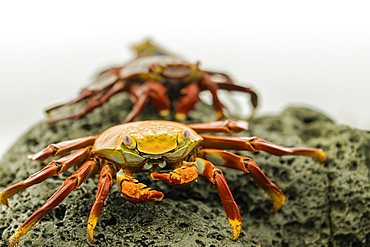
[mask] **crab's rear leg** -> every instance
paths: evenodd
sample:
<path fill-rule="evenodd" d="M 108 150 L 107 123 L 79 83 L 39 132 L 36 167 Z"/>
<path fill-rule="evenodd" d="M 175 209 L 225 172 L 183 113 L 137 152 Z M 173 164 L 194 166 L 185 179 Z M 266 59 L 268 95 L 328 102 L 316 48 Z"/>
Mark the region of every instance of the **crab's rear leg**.
<path fill-rule="evenodd" d="M 49 123 L 51 123 L 63 120 L 70 119 L 78 119 L 84 116 L 93 110 L 103 105 L 114 95 L 125 90 L 125 87 L 123 82 L 119 81 L 112 86 L 100 95 L 95 95 L 88 99 L 87 100 L 87 105 L 79 111 L 70 115 L 53 117 L 52 115 L 52 111 L 51 110 L 47 111 L 47 114 L 49 119 Z M 56 110 L 55 108 L 54 111 Z"/>
<path fill-rule="evenodd" d="M 240 121 L 225 120 L 223 121 L 216 121 L 203 123 L 189 124 L 187 125 L 198 133 L 213 132 L 221 132 L 228 133 L 244 131 L 248 130 L 249 125 L 247 121 L 239 120 Z"/>
<path fill-rule="evenodd" d="M 90 102 L 97 99 L 93 98 L 99 94 L 106 94 L 110 91 L 114 91 L 116 88 L 112 90 L 113 86 L 117 81 L 122 67 L 116 67 L 118 68 L 113 68 L 102 72 L 91 84 L 82 90 L 77 98 L 65 103 L 54 106 L 49 108 L 45 111 L 48 117 L 50 123 L 56 122 L 65 119 L 78 118 L 83 116 L 88 111 L 83 110 L 74 114 L 60 116 L 60 108 L 65 108 L 69 107 L 69 111 L 73 109 L 77 103 L 84 101 L 91 105 L 96 104 Z"/>
<path fill-rule="evenodd" d="M 219 77 L 224 81 L 220 82 L 216 82 L 218 88 L 230 91 L 236 91 L 243 92 L 247 93 L 251 95 L 252 113 L 250 114 L 249 119 L 253 118 L 258 104 L 258 97 L 256 93 L 250 88 L 245 87 L 234 84 L 234 81 L 227 74 L 218 72 L 210 71 L 204 71 L 204 73 L 206 73 L 211 76 L 215 76 Z"/>
<path fill-rule="evenodd" d="M 105 163 L 102 167 L 100 173 L 98 184 L 98 190 L 96 195 L 96 199 L 92 207 L 88 221 L 88 225 L 87 230 L 88 239 L 92 245 L 93 243 L 94 245 L 94 229 L 96 225 L 104 204 L 104 202 L 108 196 L 109 191 L 113 183 L 113 178 L 114 176 L 117 172 L 114 165 L 113 165 L 109 163 Z"/>
<path fill-rule="evenodd" d="M 272 183 L 262 171 L 256 163 L 250 158 L 244 157 L 225 151 L 214 149 L 202 149 L 199 154 L 199 156 L 210 161 L 215 165 L 227 167 L 235 169 L 246 172 L 251 174 L 255 183 L 266 192 L 274 203 L 273 205 L 272 212 L 274 212 L 282 208 L 284 204 L 285 198 L 286 198 L 284 194 L 276 185 Z"/>
<path fill-rule="evenodd" d="M 52 176 L 58 175 L 68 169 L 74 165 L 78 165 L 85 161 L 89 158 L 91 148 L 87 147 L 76 151 L 69 155 L 54 161 L 52 161 L 40 171 L 32 175 L 27 179 L 16 184 L 8 188 L 0 193 L 0 203 L 9 207 L 8 200 L 9 198 L 18 193 L 33 185 L 37 184 L 43 181 Z"/>
<path fill-rule="evenodd" d="M 214 166 L 214 164 L 207 160 L 200 158 L 196 158 L 197 165 L 199 170 L 198 171 L 200 175 L 208 179 L 212 183 L 216 185 L 218 192 L 220 198 L 230 224 L 233 228 L 233 240 L 238 240 L 240 235 L 241 229 L 241 225 L 242 221 L 239 209 L 236 203 L 230 190 L 226 180 L 221 170 Z"/>
<path fill-rule="evenodd" d="M 61 187 L 47 200 L 44 206 L 43 206 L 34 213 L 19 227 L 17 231 L 12 237 L 9 243 L 9 247 L 15 246 L 21 237 L 27 233 L 40 219 L 49 212 L 61 202 L 62 202 L 67 195 L 72 191 L 77 189 L 82 183 L 85 179 L 98 172 L 99 168 L 95 161 L 87 161 L 69 177 L 65 181 Z"/>
<path fill-rule="evenodd" d="M 224 107 L 219 98 L 217 93 L 218 89 L 218 87 L 217 83 L 211 80 L 211 76 L 209 73 L 205 72 L 202 73 L 202 78 L 200 81 L 200 86 L 201 90 L 205 90 L 207 89 L 211 93 L 213 101 L 213 106 L 216 112 L 216 115 L 218 120 L 223 118 L 224 114 L 223 113 L 223 109 Z"/>
<path fill-rule="evenodd" d="M 204 139 L 201 144 L 204 148 L 212 148 L 234 150 L 244 150 L 248 151 L 257 152 L 261 150 L 277 156 L 292 155 L 296 155 L 307 156 L 311 157 L 320 163 L 326 162 L 326 155 L 322 149 L 310 148 L 290 148 L 277 145 L 261 139 L 257 137 L 235 137 L 223 136 L 205 135 L 201 135 Z"/>
<path fill-rule="evenodd" d="M 258 97 L 257 95 L 252 89 L 234 84 L 228 83 L 217 83 L 218 88 L 230 91 L 235 91 L 244 92 L 250 94 L 251 96 L 252 111 L 248 118 L 248 119 L 252 119 L 254 116 L 255 115 L 258 103 Z"/>
<path fill-rule="evenodd" d="M 120 72 L 121 71 L 123 67 L 115 67 L 117 68 L 112 68 L 104 71 L 100 73 L 96 79 L 89 85 L 81 90 L 81 91 L 77 98 L 76 98 L 65 103 L 54 106 L 47 109 L 46 112 L 48 114 L 53 111 L 59 108 L 73 104 L 77 103 L 85 99 L 90 98 L 109 88 L 110 87 L 118 80 Z"/>
<path fill-rule="evenodd" d="M 51 144 L 39 152 L 35 154 L 31 155 L 28 156 L 28 159 L 33 160 L 38 160 L 42 161 L 50 157 L 54 157 L 61 154 L 68 152 L 72 150 L 81 148 L 93 145 L 97 137 L 98 136 L 89 136 L 91 137 L 86 137 L 65 141 L 55 144 Z"/>

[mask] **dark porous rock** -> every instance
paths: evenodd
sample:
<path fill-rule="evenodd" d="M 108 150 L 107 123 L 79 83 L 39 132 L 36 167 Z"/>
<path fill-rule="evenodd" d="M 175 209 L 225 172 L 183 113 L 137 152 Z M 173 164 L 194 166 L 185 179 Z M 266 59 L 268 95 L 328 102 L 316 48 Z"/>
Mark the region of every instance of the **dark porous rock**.
<path fill-rule="evenodd" d="M 138 179 L 150 187 L 165 192 L 163 201 L 137 205 L 131 204 L 119 195 L 116 184 L 112 188 L 95 231 L 96 246 L 264 246 L 370 246 L 370 133 L 345 126 L 337 125 L 325 115 L 307 108 L 289 108 L 278 116 L 259 117 L 250 123 L 250 131 L 236 134 L 247 136 L 257 136 L 279 145 L 322 148 L 326 152 L 328 159 L 322 166 L 310 158 L 292 156 L 278 157 L 262 152 L 257 153 L 243 152 L 237 153 L 253 158 L 270 179 L 283 190 L 287 197 L 284 208 L 271 216 L 270 212 L 272 204 L 267 195 L 253 183 L 249 174 L 229 169 L 223 169 L 233 194 L 242 214 L 243 228 L 240 240 L 236 242 L 230 240 L 232 230 L 227 220 L 214 185 L 202 178 L 188 187 L 175 188 L 158 181 L 152 181 L 147 173 L 138 175 Z M 27 155 L 39 151 L 49 144 L 84 136 L 96 135 L 111 126 L 121 123 L 132 106 L 125 95 L 116 95 L 105 105 L 79 120 L 67 120 L 51 125 L 41 122 L 32 127 L 3 157 L 0 163 L 0 190 L 25 179 L 43 167 L 39 162 L 27 161 Z M 62 202 L 31 229 L 20 241 L 20 246 L 91 246 L 86 239 L 87 219 L 97 191 L 97 178 L 90 178 L 77 190 L 73 192 Z M 51 178 L 16 195 L 10 200 L 11 210 L 4 207 L 0 215 L 0 246 L 6 246 L 9 239 L 19 226 L 51 196 L 75 168 L 62 174 Z M 212 107 L 199 103 L 187 122 L 204 122 L 213 120 L 215 116 Z M 136 120 L 158 119 L 153 108 L 148 107 Z"/>

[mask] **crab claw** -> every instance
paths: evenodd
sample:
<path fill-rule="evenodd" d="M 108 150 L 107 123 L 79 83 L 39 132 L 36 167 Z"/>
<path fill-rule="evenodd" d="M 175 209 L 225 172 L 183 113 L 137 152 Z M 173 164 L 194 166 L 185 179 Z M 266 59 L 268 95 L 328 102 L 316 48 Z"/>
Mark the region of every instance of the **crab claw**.
<path fill-rule="evenodd" d="M 185 186 L 189 184 L 198 178 L 198 170 L 196 165 L 192 162 L 188 163 L 184 161 L 184 164 L 180 167 L 171 172 L 167 173 L 152 173 L 151 175 L 152 179 L 162 181 L 173 186 Z"/>
<path fill-rule="evenodd" d="M 159 201 L 163 199 L 164 195 L 163 193 L 152 189 L 147 187 L 145 184 L 141 183 L 137 180 L 132 177 L 131 174 L 126 174 L 122 168 L 117 174 L 117 181 L 120 193 L 122 194 L 125 199 L 132 203 L 137 204 L 142 204 L 151 201 Z"/>

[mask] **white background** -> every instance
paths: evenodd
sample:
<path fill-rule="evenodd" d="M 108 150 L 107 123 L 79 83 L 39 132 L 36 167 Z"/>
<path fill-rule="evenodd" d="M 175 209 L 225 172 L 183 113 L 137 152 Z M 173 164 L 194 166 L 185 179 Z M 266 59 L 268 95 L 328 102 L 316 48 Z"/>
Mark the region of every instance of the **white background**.
<path fill-rule="evenodd" d="M 366 1 L 196 1 L 109 1 L 35 1 L 1 1 L 0 9 L 0 156 L 25 131 L 39 120 L 46 119 L 42 110 L 49 106 L 75 97 L 80 89 L 99 71 L 110 66 L 119 65 L 132 58 L 131 45 L 150 37 L 159 44 L 193 62 L 200 60 L 203 68 L 227 72 L 241 84 L 254 86 L 260 96 L 259 115 L 279 112 L 291 105 L 310 106 L 327 114 L 339 123 L 370 130 L 369 98 L 370 88 L 370 4 Z"/>

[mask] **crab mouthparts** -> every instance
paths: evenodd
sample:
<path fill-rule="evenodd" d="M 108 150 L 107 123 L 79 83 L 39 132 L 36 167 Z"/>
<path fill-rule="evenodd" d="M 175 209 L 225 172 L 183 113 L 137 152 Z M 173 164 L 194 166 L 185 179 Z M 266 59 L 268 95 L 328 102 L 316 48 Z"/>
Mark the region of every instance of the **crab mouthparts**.
<path fill-rule="evenodd" d="M 165 163 L 167 162 L 162 159 L 157 159 L 153 160 L 154 159 L 148 161 L 148 162 L 144 164 L 142 168 L 145 170 L 149 170 L 153 168 L 153 165 L 156 165 L 158 169 L 162 169 L 162 168 L 166 167 L 167 164 Z"/>

